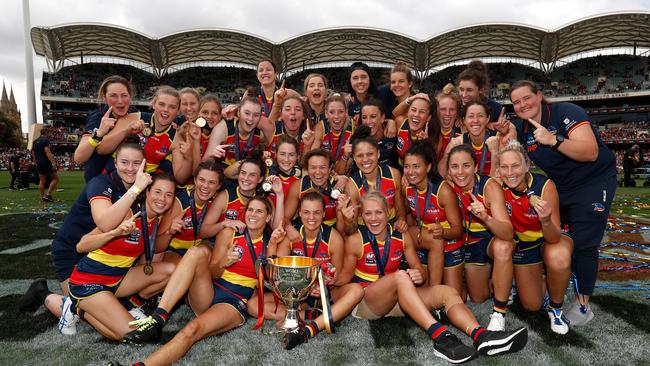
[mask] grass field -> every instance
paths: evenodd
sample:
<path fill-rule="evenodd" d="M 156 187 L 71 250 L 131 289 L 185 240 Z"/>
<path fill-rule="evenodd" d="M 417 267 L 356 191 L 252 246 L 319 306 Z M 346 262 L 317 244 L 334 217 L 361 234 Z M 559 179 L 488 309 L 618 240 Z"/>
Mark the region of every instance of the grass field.
<path fill-rule="evenodd" d="M 65 337 L 58 333 L 55 318 L 41 309 L 32 315 L 20 314 L 15 308 L 16 301 L 34 278 L 47 277 L 51 289 L 57 289 L 49 253 L 49 242 L 84 183 L 80 173 L 62 173 L 59 187 L 65 191 L 54 193 L 55 203 L 41 206 L 36 188 L 23 191 L 8 191 L 9 174 L 0 171 L 0 319 L 0 365 L 100 365 L 114 359 L 126 364 L 141 359 L 157 347 L 153 345 L 138 348 L 106 341 L 86 324 L 79 325 L 77 336 Z M 526 326 L 529 330 L 529 343 L 522 352 L 498 358 L 479 358 L 474 364 L 499 365 L 548 365 L 555 364 L 578 365 L 650 365 L 650 282 L 647 275 L 638 277 L 638 281 L 630 281 L 623 271 L 617 277 L 626 281 L 601 281 L 592 302 L 597 318 L 585 327 L 572 329 L 567 336 L 557 336 L 550 332 L 545 313 L 523 312 L 515 302 L 507 317 L 507 328 Z M 209 338 L 196 345 L 179 364 L 192 365 L 226 364 L 231 365 L 302 365 L 306 364 L 353 365 L 437 365 L 446 363 L 433 356 L 431 340 L 411 320 L 402 318 L 373 321 L 346 319 L 339 325 L 336 335 L 321 334 L 293 351 L 283 351 L 277 335 L 265 335 L 251 330 L 252 319 L 240 328 L 224 335 Z M 638 241 L 638 252 L 650 257 L 650 228 L 637 222 L 650 219 L 650 189 L 636 188 L 619 188 L 611 216 L 627 218 L 612 226 L 607 236 Z M 184 305 L 172 318 L 163 335 L 163 340 L 169 340 L 192 316 L 191 311 Z M 481 324 L 487 323 L 491 306 L 489 302 L 480 305 L 470 304 Z M 469 343 L 469 338 L 457 333 L 464 342 Z M 601 278 L 608 278 L 609 273 L 601 272 Z M 270 329 L 273 325 L 268 321 L 266 327 Z"/>

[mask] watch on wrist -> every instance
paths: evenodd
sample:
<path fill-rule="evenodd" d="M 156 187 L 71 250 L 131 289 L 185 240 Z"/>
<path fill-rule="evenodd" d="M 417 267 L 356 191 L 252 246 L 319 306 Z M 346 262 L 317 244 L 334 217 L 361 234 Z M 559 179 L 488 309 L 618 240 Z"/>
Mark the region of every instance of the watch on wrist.
<path fill-rule="evenodd" d="M 559 147 L 565 140 L 565 138 L 564 137 L 560 135 L 556 135 L 556 142 L 552 147 L 551 146 L 552 150 L 557 151 Z"/>
<path fill-rule="evenodd" d="M 101 137 L 97 135 L 98 130 L 99 129 L 95 128 L 92 133 L 91 136 L 92 139 L 98 142 L 102 141 L 103 137 L 103 136 Z"/>

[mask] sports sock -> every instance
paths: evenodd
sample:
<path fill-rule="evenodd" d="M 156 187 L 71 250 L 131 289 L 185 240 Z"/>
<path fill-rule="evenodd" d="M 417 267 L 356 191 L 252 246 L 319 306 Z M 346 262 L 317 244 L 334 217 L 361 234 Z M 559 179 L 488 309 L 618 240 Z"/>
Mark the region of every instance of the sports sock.
<path fill-rule="evenodd" d="M 130 297 L 128 301 L 135 307 L 140 307 L 146 303 L 147 299 L 144 298 L 137 293 Z"/>
<path fill-rule="evenodd" d="M 470 335 L 474 341 L 476 341 L 481 333 L 487 330 L 486 328 L 478 326 L 472 331 Z"/>
<path fill-rule="evenodd" d="M 432 339 L 435 340 L 442 335 L 447 332 L 447 331 L 446 327 L 442 324 L 438 322 L 437 322 L 433 324 L 427 329 L 427 332 Z"/>
<path fill-rule="evenodd" d="M 169 316 L 168 312 L 165 309 L 158 307 L 153 311 L 152 317 L 156 318 L 159 322 L 160 323 L 164 325 L 168 320 Z"/>
<path fill-rule="evenodd" d="M 504 315 L 506 314 L 507 310 L 507 300 L 505 301 L 501 301 L 496 299 L 496 297 L 493 297 L 493 311 L 496 312 L 500 313 Z"/>
<path fill-rule="evenodd" d="M 559 310 L 562 309 L 563 303 L 563 301 L 558 303 L 556 303 L 551 300 L 549 302 L 549 307 L 553 309 Z"/>
<path fill-rule="evenodd" d="M 306 329 L 308 330 L 309 338 L 313 338 L 319 331 L 319 328 L 316 322 L 312 321 L 307 324 L 306 325 Z"/>

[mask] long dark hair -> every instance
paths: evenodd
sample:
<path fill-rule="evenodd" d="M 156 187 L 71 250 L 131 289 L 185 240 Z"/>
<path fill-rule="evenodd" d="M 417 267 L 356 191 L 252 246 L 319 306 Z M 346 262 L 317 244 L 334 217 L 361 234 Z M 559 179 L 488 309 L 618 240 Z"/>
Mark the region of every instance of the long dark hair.
<path fill-rule="evenodd" d="M 431 165 L 431 169 L 428 173 L 428 178 L 434 178 L 438 174 L 437 171 L 436 161 L 437 159 L 436 154 L 431 143 L 428 139 L 416 141 L 409 147 L 405 153 L 404 159 L 410 155 L 421 157 L 426 163 Z"/>

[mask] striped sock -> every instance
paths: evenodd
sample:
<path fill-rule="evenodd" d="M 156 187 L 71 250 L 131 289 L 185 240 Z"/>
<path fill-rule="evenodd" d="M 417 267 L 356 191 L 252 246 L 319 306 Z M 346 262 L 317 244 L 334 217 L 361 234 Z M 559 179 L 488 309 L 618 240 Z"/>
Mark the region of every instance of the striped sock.
<path fill-rule="evenodd" d="M 486 328 L 478 326 L 472 331 L 470 335 L 474 341 L 476 341 L 481 333 L 487 330 Z"/>
<path fill-rule="evenodd" d="M 308 330 L 309 338 L 313 338 L 319 331 L 319 327 L 313 320 L 306 325 L 306 329 Z"/>
<path fill-rule="evenodd" d="M 496 299 L 496 297 L 493 297 L 493 311 L 496 312 L 500 313 L 504 315 L 506 314 L 507 310 L 507 300 L 505 301 L 501 301 Z"/>
<path fill-rule="evenodd" d="M 152 317 L 156 318 L 161 321 L 159 322 L 163 324 L 164 324 L 168 321 L 169 317 L 169 314 L 165 309 L 158 307 L 154 310 Z"/>
<path fill-rule="evenodd" d="M 143 297 L 136 293 L 129 298 L 129 302 L 135 307 L 140 307 L 146 303 L 147 299 L 143 298 Z"/>
<path fill-rule="evenodd" d="M 435 340 L 447 331 L 446 327 L 442 324 L 437 322 L 433 324 L 427 329 L 427 332 L 432 339 Z"/>

